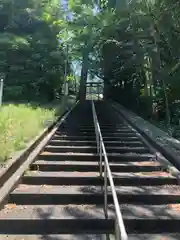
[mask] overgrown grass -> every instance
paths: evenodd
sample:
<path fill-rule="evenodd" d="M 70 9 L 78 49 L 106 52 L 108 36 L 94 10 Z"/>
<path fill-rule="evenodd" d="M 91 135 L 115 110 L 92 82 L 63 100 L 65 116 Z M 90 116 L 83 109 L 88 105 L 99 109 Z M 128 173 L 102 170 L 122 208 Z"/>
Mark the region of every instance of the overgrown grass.
<path fill-rule="evenodd" d="M 12 153 L 22 149 L 26 146 L 28 142 L 34 138 L 48 125 L 56 118 L 56 115 L 60 115 L 62 112 L 60 107 L 60 103 L 57 105 L 47 105 L 41 106 L 30 104 L 21 104 L 17 105 L 15 104 L 11 104 L 5 105 L 0 108 L 0 160 L 1 162 L 9 159 Z M 72 101 L 69 103 L 72 104 Z"/>

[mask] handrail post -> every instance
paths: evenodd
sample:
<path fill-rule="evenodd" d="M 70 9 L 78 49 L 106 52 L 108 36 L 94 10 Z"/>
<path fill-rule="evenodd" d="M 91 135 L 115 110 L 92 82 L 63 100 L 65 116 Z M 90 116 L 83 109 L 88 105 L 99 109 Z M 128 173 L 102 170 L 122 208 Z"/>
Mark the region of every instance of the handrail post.
<path fill-rule="evenodd" d="M 117 216 L 116 218 L 115 225 L 115 239 L 117 240 L 121 240 L 121 236 L 120 231 L 117 220 Z"/>
<path fill-rule="evenodd" d="M 102 143 L 100 143 L 100 177 L 102 177 Z"/>
<path fill-rule="evenodd" d="M 105 217 L 108 218 L 108 214 L 107 203 L 107 167 L 105 163 L 104 164 L 104 205 Z"/>
<path fill-rule="evenodd" d="M 3 92 L 3 86 L 4 80 L 2 79 L 0 79 L 0 108 L 2 104 Z"/>
<path fill-rule="evenodd" d="M 97 144 L 97 153 L 99 153 L 99 140 L 97 126 L 96 121 L 96 117 L 94 111 L 95 111 L 94 106 L 93 100 L 91 99 L 92 108 L 93 118 L 94 125 L 95 129 L 96 140 Z"/>
<path fill-rule="evenodd" d="M 95 124 L 95 131 L 96 137 L 97 149 L 97 154 L 99 152 L 98 141 L 97 126 Z M 94 121 L 95 121 L 95 120 L 94 119 Z"/>
<path fill-rule="evenodd" d="M 100 155 L 100 143 L 99 134 L 97 134 L 97 144 L 98 152 Z M 97 133 L 98 131 L 97 127 L 96 125 Z"/>

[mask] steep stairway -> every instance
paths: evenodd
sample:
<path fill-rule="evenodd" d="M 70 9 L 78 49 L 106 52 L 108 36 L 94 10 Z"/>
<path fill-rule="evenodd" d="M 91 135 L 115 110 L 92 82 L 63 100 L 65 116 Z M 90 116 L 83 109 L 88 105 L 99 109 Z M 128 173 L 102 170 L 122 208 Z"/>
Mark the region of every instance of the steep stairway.
<path fill-rule="evenodd" d="M 95 131 L 93 120 L 91 101 L 78 104 L 66 120 L 60 127 L 43 150 L 38 156 L 26 172 L 19 183 L 11 193 L 5 206 L 0 212 L 0 239 L 19 240 L 65 240 L 77 239 L 81 240 L 96 239 L 115 239 L 114 233 L 115 225 L 115 212 L 111 190 L 113 190 L 108 185 L 108 219 L 105 218 L 104 207 L 104 180 L 99 173 L 99 155 L 97 152 L 97 147 Z M 166 239 L 171 240 L 180 239 L 180 212 L 179 208 L 180 198 L 180 190 L 177 179 L 163 169 L 160 163 L 156 161 L 154 153 L 150 151 L 141 139 L 139 134 L 121 119 L 111 106 L 105 102 L 96 102 L 95 106 L 108 158 L 109 164 L 111 169 L 122 214 L 129 240 L 164 240 Z"/>
<path fill-rule="evenodd" d="M 99 102 L 96 105 L 96 109 L 101 130 L 110 162 L 114 156 L 110 156 L 113 152 L 118 160 L 118 167 L 111 168 L 116 186 L 116 190 L 119 197 L 119 203 L 129 240 L 176 240 L 180 239 L 180 187 L 177 179 L 165 170 L 161 163 L 156 160 L 155 153 L 147 147 L 138 133 L 113 109 L 109 103 Z M 111 133 L 111 147 L 107 141 L 106 143 L 106 138 L 109 137 L 109 133 Z M 109 206 L 109 209 L 114 210 L 114 206 Z M 109 217 L 111 217 L 111 213 L 110 211 Z M 111 149 L 113 142 L 113 149 Z"/>
<path fill-rule="evenodd" d="M 103 187 L 103 180 L 99 175 L 97 148 L 96 143 L 92 113 L 92 108 L 89 101 L 84 104 L 79 104 L 51 139 L 48 144 L 26 172 L 19 183 L 11 193 L 5 206 L 0 212 L 0 239 L 22 239 L 27 240 L 31 239 L 35 240 L 44 239 L 54 240 L 63 239 L 104 239 L 106 234 L 113 233 L 114 229 L 114 220 L 105 218 L 103 207 L 104 207 Z"/>

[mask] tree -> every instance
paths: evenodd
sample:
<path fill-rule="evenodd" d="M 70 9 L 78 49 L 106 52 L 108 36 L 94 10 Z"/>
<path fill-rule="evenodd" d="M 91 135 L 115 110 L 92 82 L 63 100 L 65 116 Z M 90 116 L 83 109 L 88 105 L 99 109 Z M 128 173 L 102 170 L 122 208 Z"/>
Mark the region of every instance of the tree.
<path fill-rule="evenodd" d="M 173 78 L 176 78 L 179 67 L 179 51 L 176 51 L 178 44 L 176 41 L 179 39 L 179 3 L 175 2 L 171 3 L 167 1 L 162 0 L 160 1 L 133 1 L 124 8 L 118 8 L 114 1 L 109 1 L 105 11 L 109 11 L 106 16 L 107 25 L 101 28 L 101 43 L 102 47 L 101 56 L 101 60 L 103 71 L 101 75 L 110 88 L 107 92 L 111 98 L 113 98 L 127 105 L 129 101 L 128 107 L 133 106 L 133 103 L 139 104 L 139 99 L 145 98 L 150 100 L 149 110 L 149 115 L 151 115 L 152 107 L 152 100 L 155 99 L 157 101 L 159 97 L 163 100 L 168 124 L 170 121 L 170 112 L 169 108 L 171 104 L 169 95 L 172 90 Z M 130 101 L 130 96 L 132 97 L 132 101 Z M 173 28 L 173 35 L 171 34 Z M 109 20 L 108 20 L 107 15 L 109 16 Z M 172 12 L 169 11 L 170 8 Z"/>
<path fill-rule="evenodd" d="M 16 0 L 18 1 L 10 0 L 6 1 L 2 0 L 0 7 L 0 16 L 1 20 L 0 27 L 0 71 L 6 74 L 5 85 L 5 99 L 12 100 L 35 100 L 40 99 L 49 100 L 53 100 L 57 94 L 60 94 L 63 80 L 65 54 L 63 46 L 59 43 L 58 34 L 62 27 L 57 22 L 61 16 L 61 8 L 58 0 L 37 0 L 39 1 L 32 0 L 28 1 Z M 68 65 L 68 71 L 70 71 L 70 67 Z"/>

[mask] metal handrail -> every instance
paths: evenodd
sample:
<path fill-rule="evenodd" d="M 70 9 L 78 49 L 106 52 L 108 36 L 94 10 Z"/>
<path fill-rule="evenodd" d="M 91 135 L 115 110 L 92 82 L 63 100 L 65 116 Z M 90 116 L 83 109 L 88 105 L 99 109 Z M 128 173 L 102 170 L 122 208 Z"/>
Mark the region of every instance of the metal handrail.
<path fill-rule="evenodd" d="M 92 101 L 92 108 L 93 118 L 95 130 L 97 145 L 97 151 L 100 156 L 99 166 L 100 168 L 100 175 L 102 178 L 102 159 L 104 156 L 104 205 L 105 217 L 108 218 L 108 214 L 107 191 L 107 181 L 109 177 L 109 181 L 112 193 L 116 216 L 115 229 L 115 236 L 116 240 L 127 240 L 128 238 L 125 227 L 121 212 L 115 187 L 113 179 L 108 160 L 107 155 L 104 144 L 101 132 L 100 127 L 97 116 L 93 100 Z"/>

